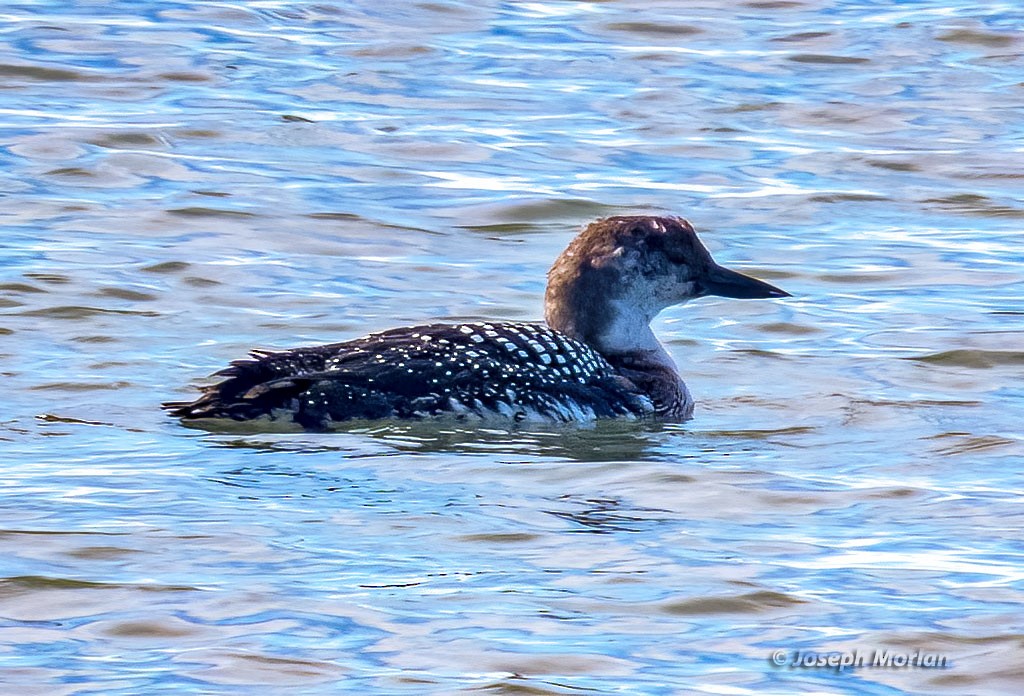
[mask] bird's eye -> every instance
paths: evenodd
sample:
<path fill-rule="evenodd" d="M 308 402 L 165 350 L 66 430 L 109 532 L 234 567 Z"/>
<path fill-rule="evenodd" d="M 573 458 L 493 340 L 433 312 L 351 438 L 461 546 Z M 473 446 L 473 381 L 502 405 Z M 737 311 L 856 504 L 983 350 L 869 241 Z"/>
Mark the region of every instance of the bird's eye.
<path fill-rule="evenodd" d="M 662 252 L 666 251 L 666 247 L 664 237 L 660 235 L 649 235 L 641 239 L 643 243 L 649 251 L 658 251 Z"/>

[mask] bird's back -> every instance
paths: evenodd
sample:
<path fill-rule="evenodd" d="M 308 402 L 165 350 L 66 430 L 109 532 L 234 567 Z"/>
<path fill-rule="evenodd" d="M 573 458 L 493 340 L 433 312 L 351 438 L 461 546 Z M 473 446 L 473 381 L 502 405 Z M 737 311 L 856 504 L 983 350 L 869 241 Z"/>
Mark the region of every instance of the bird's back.
<path fill-rule="evenodd" d="M 327 429 L 331 423 L 356 419 L 455 417 L 565 422 L 618 417 L 643 417 L 654 411 L 651 401 L 592 348 L 538 323 L 493 323 L 437 324 L 400 328 L 341 343 L 277 352 L 254 351 L 251 359 L 237 361 L 217 375 L 226 379 L 206 389 L 196 401 L 164 404 L 173 415 L 187 419 L 290 420 L 307 429 Z"/>

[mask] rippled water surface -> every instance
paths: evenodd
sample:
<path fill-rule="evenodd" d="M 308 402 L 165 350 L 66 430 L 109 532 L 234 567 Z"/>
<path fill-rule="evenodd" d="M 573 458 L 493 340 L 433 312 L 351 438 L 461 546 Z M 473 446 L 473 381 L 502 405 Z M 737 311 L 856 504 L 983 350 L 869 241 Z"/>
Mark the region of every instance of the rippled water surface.
<path fill-rule="evenodd" d="M 1024 316 L 1024 14 L 1014 2 L 638 2 L 56 2 L 41 0 L 0 7 L 0 144 L 1 186 L 0 371 L 3 375 L 0 681 L 8 694 L 272 693 L 1018 694 L 1024 691 L 1024 559 L 1022 555 Z M 783 302 L 706 299 L 664 312 L 656 324 L 698 400 L 697 418 L 684 426 L 603 425 L 583 430 L 509 431 L 421 425 L 381 425 L 328 434 L 210 433 L 187 429 L 159 412 L 159 401 L 187 398 L 209 373 L 256 346 L 279 348 L 352 338 L 370 331 L 424 320 L 537 319 L 547 265 L 584 223 L 603 214 L 665 211 L 690 217 L 720 262 L 769 279 L 795 295 Z M 791 666 L 795 654 L 867 653 L 869 665 L 847 670 Z M 873 650 L 943 655 L 947 668 L 870 666 Z"/>

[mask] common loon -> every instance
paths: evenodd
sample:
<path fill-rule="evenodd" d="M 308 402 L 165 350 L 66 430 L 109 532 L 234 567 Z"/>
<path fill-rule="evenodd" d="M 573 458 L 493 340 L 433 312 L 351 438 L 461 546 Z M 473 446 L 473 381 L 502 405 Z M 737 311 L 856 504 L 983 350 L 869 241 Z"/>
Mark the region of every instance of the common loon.
<path fill-rule="evenodd" d="M 769 284 L 717 265 L 688 221 L 678 217 L 614 216 L 591 223 L 560 255 L 549 272 L 545 301 L 545 323 L 479 322 L 422 325 L 390 330 L 341 343 L 273 352 L 257 350 L 214 375 L 226 379 L 205 389 L 196 401 L 165 403 L 164 408 L 181 419 L 287 420 L 310 430 L 326 430 L 332 423 L 355 419 L 414 419 L 446 416 L 568 422 L 610 418 L 645 418 L 680 422 L 692 417 L 694 402 L 671 357 L 653 334 L 649 323 L 663 308 L 707 295 L 741 298 L 782 298 L 789 294 Z"/>

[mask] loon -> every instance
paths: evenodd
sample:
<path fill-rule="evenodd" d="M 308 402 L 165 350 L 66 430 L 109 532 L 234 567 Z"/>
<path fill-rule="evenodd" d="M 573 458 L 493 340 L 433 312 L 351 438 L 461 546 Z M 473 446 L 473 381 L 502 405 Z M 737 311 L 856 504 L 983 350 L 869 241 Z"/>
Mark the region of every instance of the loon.
<path fill-rule="evenodd" d="M 736 298 L 782 298 L 790 295 L 775 286 L 717 265 L 685 218 L 654 216 L 614 216 L 594 221 L 570 243 L 549 271 L 545 302 L 545 323 L 489 322 L 420 325 L 389 330 L 340 343 L 272 352 L 256 350 L 213 376 L 224 378 L 192 402 L 167 402 L 162 407 L 185 422 L 208 419 L 291 421 L 307 430 L 325 431 L 334 423 L 356 419 L 499 418 L 514 422 L 529 420 L 563 423 L 612 418 L 648 419 L 680 423 L 692 417 L 694 402 L 671 357 L 652 332 L 650 322 L 663 308 L 708 295 Z"/>

